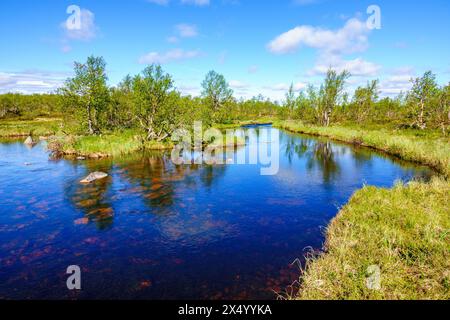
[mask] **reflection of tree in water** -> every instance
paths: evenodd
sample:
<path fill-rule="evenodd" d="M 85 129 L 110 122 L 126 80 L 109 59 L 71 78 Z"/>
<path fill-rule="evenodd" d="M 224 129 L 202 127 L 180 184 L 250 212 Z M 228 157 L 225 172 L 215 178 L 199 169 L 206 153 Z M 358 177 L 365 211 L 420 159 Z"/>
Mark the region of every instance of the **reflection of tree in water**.
<path fill-rule="evenodd" d="M 335 155 L 333 151 L 332 144 L 328 142 L 317 141 L 313 147 L 313 158 L 308 159 L 308 163 L 307 168 L 311 169 L 318 165 L 323 175 L 324 182 L 328 183 L 335 179 L 340 173 L 340 168 L 338 163 L 335 158 Z"/>
<path fill-rule="evenodd" d="M 299 137 L 287 136 L 286 146 L 285 150 L 285 154 L 288 159 L 289 163 L 292 163 L 294 155 L 297 155 L 299 159 L 303 157 L 307 152 L 310 146 L 310 143 L 308 143 L 308 140 L 302 139 L 297 138 Z"/>
<path fill-rule="evenodd" d="M 75 221 L 76 224 L 86 224 L 92 221 L 96 223 L 98 228 L 102 230 L 106 229 L 112 225 L 114 214 L 108 191 L 112 183 L 112 178 L 109 176 L 108 178 L 97 181 L 90 184 L 80 184 L 78 180 L 70 182 L 65 186 L 65 193 L 68 198 L 78 210 L 80 210 L 84 213 L 85 217 Z M 104 160 L 100 161 L 87 161 L 83 163 L 87 169 L 87 173 L 98 171 L 101 171 L 110 174 L 113 165 L 110 160 Z"/>
<path fill-rule="evenodd" d="M 86 216 L 75 221 L 76 224 L 86 224 L 90 222 L 96 222 L 100 230 L 107 228 L 112 225 L 114 214 L 112 200 L 116 196 L 109 193 L 113 180 L 112 174 L 117 174 L 134 185 L 122 192 L 127 193 L 137 193 L 141 194 L 149 208 L 159 208 L 151 212 L 162 215 L 171 213 L 170 209 L 178 199 L 183 202 L 184 191 L 192 190 L 201 186 L 210 188 L 216 179 L 224 174 L 226 170 L 226 165 L 174 165 L 169 155 L 161 152 L 134 155 L 122 158 L 116 158 L 113 163 L 112 159 L 93 161 L 87 161 L 76 164 L 86 168 L 82 177 L 78 177 L 76 181 L 70 181 L 65 187 L 65 193 L 72 204 Z M 101 171 L 109 174 L 108 178 L 86 185 L 78 183 L 83 176 L 94 171 Z"/>
<path fill-rule="evenodd" d="M 321 170 L 324 182 L 328 183 L 336 178 L 340 172 L 340 168 L 339 164 L 335 158 L 335 153 L 331 142 L 319 140 L 301 139 L 301 138 L 289 135 L 284 142 L 286 147 L 285 150 L 285 154 L 291 164 L 295 154 L 300 159 L 306 157 L 307 163 L 307 169 L 310 171 L 317 167 Z"/>
<path fill-rule="evenodd" d="M 191 190 L 197 188 L 200 182 L 204 187 L 210 187 L 215 179 L 224 173 L 226 166 L 220 165 L 203 165 L 191 164 L 175 165 L 168 154 L 159 152 L 155 153 L 148 153 L 140 156 L 140 158 L 132 158 L 115 164 L 121 169 L 121 175 L 133 184 L 140 185 L 140 191 L 144 196 L 150 208 L 155 207 L 164 208 L 172 206 L 178 197 L 182 199 L 184 190 Z M 158 209 L 159 213 L 165 212 Z"/>

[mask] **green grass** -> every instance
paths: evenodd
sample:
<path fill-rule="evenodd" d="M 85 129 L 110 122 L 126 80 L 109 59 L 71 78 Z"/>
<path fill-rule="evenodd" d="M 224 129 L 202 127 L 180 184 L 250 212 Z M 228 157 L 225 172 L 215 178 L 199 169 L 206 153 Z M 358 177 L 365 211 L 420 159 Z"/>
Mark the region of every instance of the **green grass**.
<path fill-rule="evenodd" d="M 392 190 L 366 187 L 356 193 L 349 202 L 332 222 L 327 230 L 326 253 L 310 261 L 301 279 L 302 287 L 296 299 L 450 299 L 450 209 L 449 205 L 450 185 L 447 181 L 436 178 L 430 183 L 413 182 L 407 185 L 397 184 Z M 369 266 L 377 266 L 380 271 L 380 290 L 370 290 L 366 284 Z"/>
<path fill-rule="evenodd" d="M 34 120 L 0 120 L 0 137 L 22 137 L 27 136 L 31 134 L 34 136 L 50 136 L 55 134 L 59 131 L 62 120 L 57 118 L 38 118 Z"/>
<path fill-rule="evenodd" d="M 59 137 L 54 141 L 52 149 L 67 155 L 73 155 L 91 157 L 113 157 L 132 153 L 143 149 L 152 150 L 161 150 L 169 148 L 172 146 L 170 142 L 160 142 L 152 141 L 143 143 L 139 136 L 139 132 L 135 130 L 125 130 L 97 136 Z"/>
<path fill-rule="evenodd" d="M 404 160 L 416 162 L 430 166 L 446 176 L 450 178 L 450 139 L 431 131 L 404 130 L 384 129 L 376 129 L 372 130 L 355 126 L 351 127 L 334 126 L 328 127 L 310 126 L 291 121 L 277 121 L 274 126 L 293 132 L 328 137 L 332 139 L 374 148 L 392 155 L 397 156 Z"/>
<path fill-rule="evenodd" d="M 421 163 L 437 169 L 442 174 L 442 178 L 434 178 L 430 183 L 412 182 L 406 185 L 399 183 L 392 189 L 382 189 L 368 186 L 357 192 L 327 228 L 326 241 L 323 253 L 317 257 L 309 259 L 305 270 L 300 279 L 301 287 L 296 299 L 450 299 L 450 197 L 450 147 L 449 138 L 442 136 L 438 131 L 400 130 L 394 128 L 372 127 L 361 127 L 354 125 L 323 127 L 306 125 L 292 121 L 277 121 L 274 126 L 293 132 L 326 137 L 343 142 L 374 148 L 405 160 Z M 371 265 L 379 268 L 381 277 L 379 290 L 368 289 L 367 282 Z"/>

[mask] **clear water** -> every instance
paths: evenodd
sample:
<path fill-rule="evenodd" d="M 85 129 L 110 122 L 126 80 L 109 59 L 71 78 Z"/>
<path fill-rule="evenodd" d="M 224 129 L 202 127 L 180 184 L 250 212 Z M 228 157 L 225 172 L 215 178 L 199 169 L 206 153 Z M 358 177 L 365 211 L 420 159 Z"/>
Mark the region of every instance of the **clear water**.
<path fill-rule="evenodd" d="M 365 184 L 389 187 L 397 180 L 407 181 L 416 177 L 426 178 L 433 174 L 428 170 L 369 151 L 320 139 L 280 132 L 280 172 L 274 176 L 261 176 L 258 165 L 174 166 L 166 153 L 137 154 L 112 160 L 88 161 L 51 160 L 42 143 L 31 149 L 16 141 L 3 142 L 0 146 L 0 298 L 16 299 L 272 299 L 300 276 L 298 266 L 290 264 L 298 258 L 301 262 L 308 249 L 321 249 L 324 239 L 324 228 L 355 191 Z M 82 290 L 75 292 L 66 289 L 66 267 L 79 264 L 82 270 Z M 84 186 L 78 182 L 89 173 L 97 170 L 108 172 L 108 179 Z M 235 152 L 247 152 L 248 146 Z"/>

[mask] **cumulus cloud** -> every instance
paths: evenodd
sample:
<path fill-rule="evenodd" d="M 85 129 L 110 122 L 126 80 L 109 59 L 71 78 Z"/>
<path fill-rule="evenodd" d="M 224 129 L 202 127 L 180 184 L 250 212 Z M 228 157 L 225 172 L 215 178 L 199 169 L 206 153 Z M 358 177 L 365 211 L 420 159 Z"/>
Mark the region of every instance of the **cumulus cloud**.
<path fill-rule="evenodd" d="M 270 52 L 277 54 L 284 54 L 294 52 L 303 46 L 317 49 L 330 54 L 346 54 L 365 51 L 368 46 L 368 35 L 370 32 L 365 23 L 355 18 L 351 18 L 341 29 L 335 30 L 323 29 L 318 27 L 308 26 L 298 26 L 280 35 L 271 41 L 267 46 Z"/>
<path fill-rule="evenodd" d="M 90 41 L 96 38 L 98 33 L 98 28 L 95 23 L 95 17 L 94 13 L 86 9 L 81 9 L 80 14 L 80 28 L 69 28 L 66 21 L 62 22 L 62 27 L 65 33 L 65 37 L 70 40 L 86 41 Z"/>
<path fill-rule="evenodd" d="M 411 89 L 412 85 L 411 81 L 416 75 L 414 69 L 409 67 L 402 67 L 404 68 L 399 68 L 392 70 L 390 75 L 380 83 L 380 89 L 381 95 L 386 96 L 398 95 L 403 92 L 406 92 Z"/>
<path fill-rule="evenodd" d="M 65 80 L 71 74 L 63 72 L 51 72 L 36 70 L 28 70 L 30 71 L 12 72 L 0 72 L 0 93 L 5 93 L 9 92 L 29 94 L 36 93 L 47 93 L 55 91 L 57 88 L 61 87 Z"/>
<path fill-rule="evenodd" d="M 151 52 L 146 54 L 139 58 L 139 64 L 165 64 L 199 57 L 203 54 L 197 50 L 188 51 L 181 49 L 175 49 L 163 53 L 157 52 Z"/>
<path fill-rule="evenodd" d="M 314 67 L 314 68 L 308 71 L 308 75 L 312 76 L 317 75 L 324 75 L 331 68 L 338 72 L 347 71 L 354 76 L 376 76 L 381 69 L 380 65 L 358 58 L 351 60 L 344 60 L 338 56 L 333 58 L 327 57 L 323 57 L 318 59 L 318 63 Z"/>

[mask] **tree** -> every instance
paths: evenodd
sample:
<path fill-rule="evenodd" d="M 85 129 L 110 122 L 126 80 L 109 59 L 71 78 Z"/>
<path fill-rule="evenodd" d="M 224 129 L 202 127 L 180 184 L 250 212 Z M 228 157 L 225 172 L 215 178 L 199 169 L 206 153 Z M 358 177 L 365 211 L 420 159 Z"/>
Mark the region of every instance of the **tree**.
<path fill-rule="evenodd" d="M 233 100 L 233 93 L 223 75 L 219 74 L 214 71 L 210 71 L 206 76 L 205 80 L 202 83 L 202 96 L 210 108 L 214 115 L 214 120 L 218 120 L 220 117 L 220 113 L 225 105 Z"/>
<path fill-rule="evenodd" d="M 342 96 L 343 90 L 345 85 L 345 81 L 350 77 L 350 74 L 345 70 L 339 74 L 334 70 L 328 70 L 324 85 L 321 87 L 320 94 L 320 108 L 322 120 L 322 124 L 328 127 L 330 123 L 330 119 L 334 109 Z"/>
<path fill-rule="evenodd" d="M 141 75 L 137 75 L 133 80 L 133 93 L 134 110 L 137 120 L 141 127 L 146 133 L 146 139 L 162 141 L 171 135 L 176 125 L 176 119 L 179 115 L 176 109 L 176 104 L 179 94 L 174 90 L 172 77 L 163 71 L 160 65 L 152 65 L 144 69 Z"/>
<path fill-rule="evenodd" d="M 431 71 L 427 71 L 422 77 L 411 80 L 413 85 L 413 86 L 409 94 L 408 99 L 413 108 L 413 114 L 416 119 L 413 125 L 415 125 L 422 130 L 423 130 L 427 127 L 426 118 L 431 111 L 431 106 L 433 99 L 435 99 L 438 88 L 436 81 L 436 77 Z"/>
<path fill-rule="evenodd" d="M 135 118 L 133 114 L 133 78 L 128 74 L 116 87 L 111 88 L 110 93 L 111 96 L 110 103 L 107 110 L 107 123 L 109 128 L 128 128 L 133 126 Z"/>
<path fill-rule="evenodd" d="M 367 87 L 359 87 L 355 90 L 354 97 L 354 102 L 356 110 L 353 110 L 355 114 L 356 120 L 360 124 L 366 120 L 379 96 L 378 90 L 378 86 L 379 80 L 374 80 L 367 83 Z"/>
<path fill-rule="evenodd" d="M 287 93 L 286 94 L 285 106 L 288 112 L 290 118 L 291 117 L 293 116 L 297 101 L 296 100 L 295 94 L 294 85 L 292 82 Z"/>
<path fill-rule="evenodd" d="M 103 58 L 92 56 L 88 58 L 86 63 L 81 63 L 75 62 L 74 68 L 75 76 L 66 81 L 64 87 L 60 89 L 63 99 L 62 103 L 65 108 L 66 114 L 71 114 L 72 111 L 79 116 L 83 127 L 87 124 L 87 132 L 91 135 L 100 133 L 101 125 L 101 117 L 109 102 L 109 91 L 107 85 L 106 64 Z"/>
<path fill-rule="evenodd" d="M 441 129 L 443 134 L 446 135 L 448 130 L 448 127 L 450 123 L 450 83 L 440 89 L 437 95 L 436 108 L 435 112 L 436 116 L 435 116 L 437 124 Z"/>

